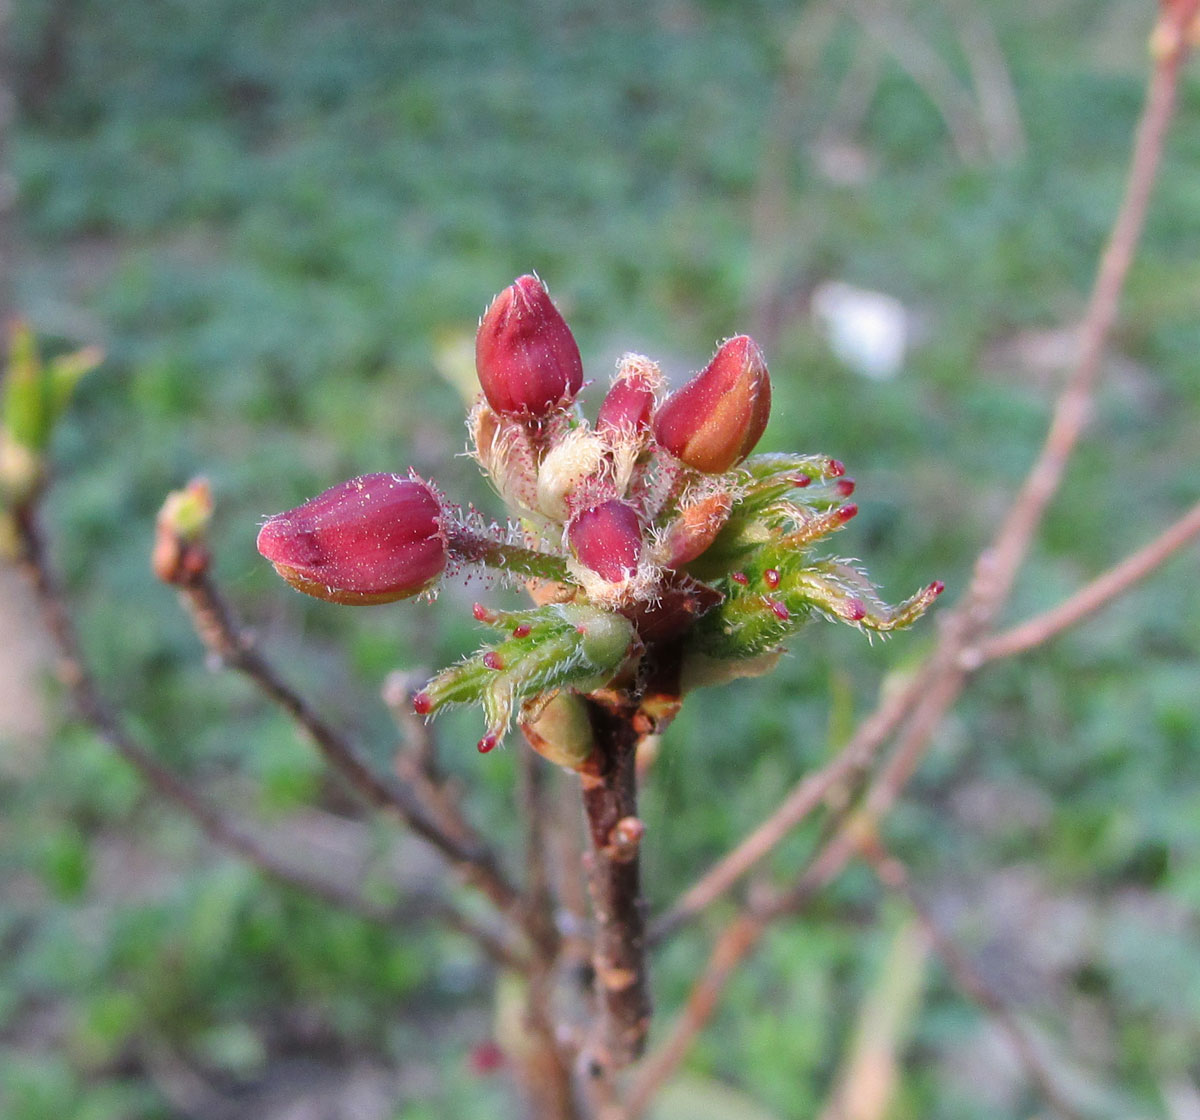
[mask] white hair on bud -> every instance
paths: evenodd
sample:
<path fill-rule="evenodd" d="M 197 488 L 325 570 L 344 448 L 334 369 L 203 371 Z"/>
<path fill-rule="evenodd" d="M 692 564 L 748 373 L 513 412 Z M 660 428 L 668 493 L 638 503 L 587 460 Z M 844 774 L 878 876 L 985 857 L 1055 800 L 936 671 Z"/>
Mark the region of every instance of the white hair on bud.
<path fill-rule="evenodd" d="M 562 522 L 570 516 L 570 498 L 574 490 L 585 480 L 597 479 L 609 471 L 606 442 L 585 426 L 580 426 L 564 434 L 547 452 L 538 471 L 537 482 L 537 510 L 547 517 Z"/>

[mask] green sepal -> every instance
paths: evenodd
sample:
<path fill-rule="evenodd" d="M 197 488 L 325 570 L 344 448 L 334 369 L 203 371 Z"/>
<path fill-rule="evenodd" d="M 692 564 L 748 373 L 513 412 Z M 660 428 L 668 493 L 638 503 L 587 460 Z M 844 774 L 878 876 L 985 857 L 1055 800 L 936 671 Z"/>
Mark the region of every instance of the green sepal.
<path fill-rule="evenodd" d="M 697 627 L 697 648 L 709 658 L 735 660 L 757 657 L 779 646 L 802 626 L 813 613 L 877 634 L 908 627 L 922 615 L 941 592 L 941 584 L 932 584 L 897 605 L 887 605 L 864 572 L 849 562 L 835 559 L 809 563 L 801 550 L 792 550 L 784 543 L 762 547 L 740 572 L 746 583 L 729 578 L 718 584 L 727 598 L 702 618 Z"/>
<path fill-rule="evenodd" d="M 484 647 L 435 676 L 422 692 L 422 710 L 433 713 L 450 704 L 479 703 L 484 707 L 489 735 L 497 739 L 509 728 L 517 706 L 562 688 L 589 693 L 609 683 L 633 651 L 637 640 L 633 626 L 621 615 L 578 604 L 551 604 L 524 611 L 478 611 L 479 619 L 494 629 L 508 633 L 506 639 Z"/>

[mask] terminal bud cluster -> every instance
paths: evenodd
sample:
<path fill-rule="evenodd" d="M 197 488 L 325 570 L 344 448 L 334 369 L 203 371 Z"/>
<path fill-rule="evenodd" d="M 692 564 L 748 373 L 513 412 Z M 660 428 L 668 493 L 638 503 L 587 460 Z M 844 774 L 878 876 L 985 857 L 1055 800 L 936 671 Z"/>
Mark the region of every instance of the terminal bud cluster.
<path fill-rule="evenodd" d="M 854 484 L 839 461 L 820 455 L 751 455 L 770 418 L 771 386 L 766 360 L 754 340 L 742 334 L 722 342 L 705 368 L 672 393 L 657 363 L 636 353 L 623 357 L 592 424 L 575 403 L 584 377 L 578 344 L 539 278 L 527 274 L 498 294 L 481 319 L 476 340 L 476 367 L 482 391 L 468 418 L 472 452 L 512 519 L 503 527 L 453 505 L 416 474 L 373 474 L 341 483 L 299 507 L 267 519 L 259 534 L 258 549 L 293 587 L 334 603 L 377 604 L 433 591 L 448 568 L 477 564 L 525 582 L 535 606 L 511 613 L 477 605 L 474 614 L 494 635 L 474 654 L 438 674 L 414 700 L 418 712 L 429 715 L 450 704 L 479 704 L 487 720 L 479 750 L 496 747 L 516 718 L 534 747 L 563 766 L 584 767 L 590 750 L 583 696 L 635 708 L 644 731 L 662 727 L 691 683 L 715 682 L 766 670 L 790 635 L 814 614 L 877 633 L 906 627 L 920 617 L 943 588 L 934 582 L 897 606 L 886 605 L 861 569 L 847 561 L 813 555 L 815 547 L 855 517 Z"/>

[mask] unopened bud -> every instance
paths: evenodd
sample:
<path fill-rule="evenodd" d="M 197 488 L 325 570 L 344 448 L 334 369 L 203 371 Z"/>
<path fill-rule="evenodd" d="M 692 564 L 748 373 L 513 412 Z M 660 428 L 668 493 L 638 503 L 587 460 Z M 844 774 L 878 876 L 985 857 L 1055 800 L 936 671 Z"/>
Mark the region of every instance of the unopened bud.
<path fill-rule="evenodd" d="M 583 371 L 579 350 L 572 332 L 552 302 L 543 283 L 536 276 L 528 275 L 519 278 L 496 297 L 481 320 L 476 339 L 476 369 L 486 398 L 495 411 L 542 417 L 573 400 L 582 385 Z"/>
<path fill-rule="evenodd" d="M 698 558 L 709 548 L 728 520 L 732 509 L 732 497 L 726 490 L 707 496 L 684 507 L 669 527 L 666 537 L 664 551 L 665 557 L 663 562 L 667 568 L 677 569 Z"/>
<path fill-rule="evenodd" d="M 616 378 L 600 407 L 597 415 L 596 430 L 617 429 L 641 433 L 649 429 L 658 391 L 662 385 L 662 376 L 658 366 L 648 359 L 636 354 L 627 354 L 621 360 Z"/>
<path fill-rule="evenodd" d="M 293 510 L 273 516 L 263 525 L 256 543 L 261 554 L 273 563 L 279 575 L 298 590 L 324 600 L 346 604 L 371 604 L 388 602 L 416 595 L 431 586 L 446 566 L 447 548 L 441 503 L 427 482 L 391 474 L 371 474 L 341 483 Z"/>
<path fill-rule="evenodd" d="M 206 572 L 210 558 L 207 542 L 207 532 L 213 510 L 211 490 L 205 478 L 193 479 L 184 489 L 170 492 L 156 518 L 155 539 L 151 557 L 151 566 L 157 578 L 166 583 L 185 584 Z"/>
<path fill-rule="evenodd" d="M 567 533 L 569 545 L 580 563 L 609 582 L 615 583 L 626 579 L 637 570 L 643 547 L 642 528 L 638 514 L 629 504 L 617 499 L 613 499 L 576 514 L 568 525 Z"/>
<path fill-rule="evenodd" d="M 659 409 L 654 418 L 654 434 L 658 443 L 688 466 L 709 473 L 719 473 L 730 469 L 747 456 L 763 433 L 769 416 L 771 393 L 768 371 L 762 352 L 750 337 L 742 335 L 728 340 L 720 347 L 706 368 L 682 388 L 671 395 Z"/>
<path fill-rule="evenodd" d="M 554 764 L 577 770 L 591 757 L 594 747 L 593 733 L 584 702 L 578 695 L 564 690 L 557 693 L 540 709 L 532 720 L 522 723 L 521 728 L 527 741 L 533 749 Z"/>

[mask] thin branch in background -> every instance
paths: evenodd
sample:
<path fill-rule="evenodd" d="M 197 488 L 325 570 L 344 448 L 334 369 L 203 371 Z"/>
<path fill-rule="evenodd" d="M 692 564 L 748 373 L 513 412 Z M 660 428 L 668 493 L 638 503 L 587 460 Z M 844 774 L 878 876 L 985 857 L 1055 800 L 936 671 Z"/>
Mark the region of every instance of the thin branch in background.
<path fill-rule="evenodd" d="M 941 696 L 949 704 L 960 690 L 945 683 L 936 689 L 938 704 L 928 694 L 937 677 L 957 678 L 962 672 L 961 653 L 967 646 L 967 628 L 978 631 L 993 618 L 1012 587 L 1008 571 L 1022 560 L 1051 496 L 1044 489 L 1050 479 L 1056 491 L 1068 456 L 1079 436 L 1102 353 L 1115 319 L 1117 300 L 1143 222 L 1150 188 L 1159 165 L 1178 78 L 1178 60 L 1163 59 L 1154 68 L 1135 144 L 1127 191 L 1103 257 L 1091 306 L 1083 328 L 1085 343 L 1078 366 L 1061 393 L 1044 448 L 992 545 L 981 554 L 966 604 L 942 615 L 942 634 L 936 652 L 925 662 L 901 697 L 886 697 L 860 727 L 835 765 L 854 749 L 871 744 L 864 754 L 878 749 L 919 698 L 924 712 L 914 739 L 940 722 Z M 728 856 L 683 896 L 692 899 L 686 913 L 694 913 L 698 902 L 706 904 L 722 892 L 716 888 L 770 852 L 794 826 L 781 827 L 788 820 L 800 821 L 814 807 L 812 790 L 826 791 L 815 775 L 795 786 L 784 803 Z M 659 937 L 678 926 L 677 905 L 655 925 Z M 1200 7 L 1200 0 L 1189 0 L 1193 14 Z"/>
<path fill-rule="evenodd" d="M 395 772 L 401 783 L 407 785 L 446 835 L 464 847 L 471 847 L 478 842 L 477 834 L 470 827 L 462 811 L 455 787 L 438 765 L 436 739 L 432 726 L 415 712 L 412 702 L 415 694 L 428 678 L 424 674 L 394 671 L 385 679 L 381 695 L 403 737 L 394 762 Z"/>
<path fill-rule="evenodd" d="M 918 698 L 919 682 L 915 679 L 887 692 L 877 710 L 862 723 L 837 757 L 824 767 L 797 782 L 780 805 L 733 849 L 696 880 L 668 910 L 651 925 L 650 935 L 652 945 L 661 942 L 725 894 L 747 873 L 775 849 L 784 838 L 825 801 L 830 792 L 866 768 L 877 751 Z"/>
<path fill-rule="evenodd" d="M 846 69 L 825 120 L 821 127 L 818 148 L 849 143 L 863 126 L 879 88 L 884 72 L 884 53 L 872 38 L 864 37 L 856 43 L 854 55 Z"/>
<path fill-rule="evenodd" d="M 531 749 L 518 751 L 518 790 L 520 818 L 525 828 L 524 863 L 525 873 L 523 888 L 526 927 L 537 932 L 537 943 L 544 959 L 550 963 L 557 954 L 559 940 L 554 919 L 554 906 L 548 864 L 549 836 L 552 830 L 547 802 L 546 773 L 541 756 Z"/>
<path fill-rule="evenodd" d="M 1159 54 L 1152 68 L 1142 114 L 1138 122 L 1124 196 L 1101 259 L 1080 332 L 1080 352 L 1075 366 L 1059 398 L 1044 445 L 989 549 L 981 555 L 970 594 L 973 622 L 989 624 L 1005 601 L 1049 505 L 1060 486 L 1070 456 L 1089 417 L 1093 390 L 1117 315 L 1120 296 L 1138 244 L 1165 147 L 1166 136 L 1176 104 L 1180 72 L 1189 49 L 1183 31 L 1200 13 L 1200 0 L 1182 0 L 1160 17 L 1175 32 L 1173 48 Z"/>
<path fill-rule="evenodd" d="M 676 1016 L 662 1041 L 639 1063 L 625 1101 L 621 1120 L 637 1120 L 644 1115 L 654 1096 L 679 1066 L 697 1036 L 710 1019 L 735 969 L 757 945 L 766 926 L 759 914 L 743 911 L 728 923 L 718 937 L 702 970 L 692 986 L 684 1006 Z"/>
<path fill-rule="evenodd" d="M 960 657 L 974 635 L 984 631 L 1008 597 L 1013 581 L 1048 505 L 1060 485 L 1067 460 L 1082 431 L 1093 386 L 1116 315 L 1118 300 L 1144 221 L 1149 196 L 1160 165 L 1187 43 L 1182 32 L 1200 13 L 1200 0 L 1184 0 L 1163 16 L 1175 34 L 1165 37 L 1169 48 L 1157 52 L 1135 140 L 1126 192 L 1100 263 L 1096 283 L 1082 330 L 1084 344 L 1076 367 L 1060 395 L 1043 448 L 992 545 L 981 554 L 965 603 L 944 615 L 938 646 L 917 673 L 911 686 L 916 704 L 897 709 L 891 721 L 882 720 L 883 704 L 865 722 L 880 721 L 884 741 L 908 715 L 896 748 L 866 795 L 864 812 L 842 811 L 840 826 L 792 888 L 764 907 L 742 911 L 721 931 L 707 964 L 663 1042 L 640 1064 L 626 1104 L 629 1120 L 641 1116 L 656 1090 L 671 1076 L 710 1016 L 735 966 L 753 950 L 771 920 L 799 910 L 813 894 L 837 875 L 856 854 L 863 830 L 873 835 L 878 820 L 894 803 L 928 747 L 933 734 L 967 681 Z"/>
<path fill-rule="evenodd" d="M 1039 646 L 1100 610 L 1145 579 L 1176 553 L 1200 536 L 1200 502 L 1149 543 L 1086 585 L 1057 606 L 963 651 L 961 659 L 964 669 L 973 670 L 987 662 L 1019 654 Z"/>
<path fill-rule="evenodd" d="M 376 773 L 362 755 L 348 740 L 324 721 L 278 674 L 235 621 L 231 610 L 203 571 L 179 586 L 197 632 L 208 647 L 226 664 L 242 673 L 265 695 L 287 712 L 311 737 L 333 769 L 369 804 L 397 812 L 409 827 L 439 851 L 505 914 L 520 913 L 520 895 L 501 872 L 494 852 L 476 836 L 463 841 L 444 831 L 410 788 Z"/>
<path fill-rule="evenodd" d="M 949 67 L 931 46 L 915 32 L 909 21 L 899 17 L 881 4 L 869 4 L 856 0 L 841 0 L 841 6 L 860 26 L 905 72 L 926 97 L 942 119 L 958 156 L 967 166 L 979 166 L 985 159 L 986 145 L 974 100 Z"/>
<path fill-rule="evenodd" d="M 1063 1095 L 1054 1081 L 1033 1042 L 1018 1019 L 982 978 L 970 961 L 940 927 L 916 891 L 903 863 L 886 851 L 876 835 L 864 834 L 860 852 L 875 872 L 881 884 L 903 896 L 924 928 L 931 942 L 958 988 L 990 1016 L 1007 1037 L 1027 1075 L 1050 1106 L 1065 1120 L 1080 1120 L 1080 1113 Z"/>
<path fill-rule="evenodd" d="M 102 697 L 84 655 L 64 597 L 51 568 L 34 509 L 27 506 L 15 511 L 14 520 L 22 552 L 17 563 L 33 587 L 41 613 L 58 655 L 57 675 L 69 692 L 80 715 L 141 777 L 152 790 L 182 811 L 211 842 L 240 856 L 269 878 L 371 921 L 390 925 L 407 912 L 374 904 L 341 882 L 316 877 L 280 858 L 260 839 L 224 815 L 204 794 L 160 763 L 127 729 Z M 465 926 L 467 922 L 443 907 L 436 916 Z"/>
<path fill-rule="evenodd" d="M 966 60 L 978 103 L 979 114 L 990 155 L 998 162 L 1008 162 L 1022 157 L 1028 148 L 1019 106 L 1008 65 L 994 28 L 985 11 L 975 0 L 945 0 Z"/>
<path fill-rule="evenodd" d="M 891 932 L 888 948 L 860 1002 L 842 1061 L 817 1120 L 884 1120 L 895 1112 L 895 1103 L 901 1083 L 903 1054 L 920 1010 L 931 949 L 930 940 L 919 921 L 910 915 Z"/>

